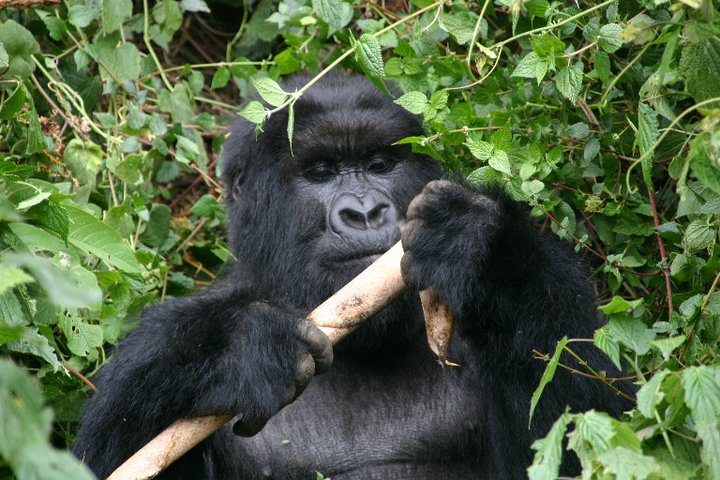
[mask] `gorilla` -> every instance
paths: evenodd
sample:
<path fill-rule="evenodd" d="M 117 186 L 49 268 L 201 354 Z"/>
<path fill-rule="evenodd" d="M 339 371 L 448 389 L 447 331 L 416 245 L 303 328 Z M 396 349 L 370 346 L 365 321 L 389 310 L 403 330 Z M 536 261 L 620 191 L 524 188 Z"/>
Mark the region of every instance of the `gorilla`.
<path fill-rule="evenodd" d="M 235 414 L 234 420 L 162 473 L 162 478 L 213 479 L 314 479 L 318 473 L 333 479 L 520 479 L 532 460 L 531 442 L 545 435 L 556 418 L 568 407 L 578 412 L 596 407 L 617 417 L 627 405 L 602 382 L 561 369 L 545 391 L 529 427 L 528 405 L 546 364 L 533 358 L 532 350 L 552 351 L 560 337 L 589 338 L 601 324 L 589 279 L 569 245 L 536 228 L 524 208 L 496 189 L 471 186 L 459 178 L 445 177 L 438 162 L 396 142 L 404 137 L 423 134 L 420 121 L 361 76 L 328 76 L 308 90 L 295 105 L 295 130 L 291 149 L 286 132 L 287 112 L 275 113 L 258 134 L 249 122 L 239 119 L 226 142 L 222 170 L 227 187 L 228 233 L 235 259 L 217 284 L 194 296 L 169 300 L 144 311 L 137 329 L 124 339 L 98 377 L 98 391 L 89 401 L 74 444 L 74 453 L 102 479 L 155 435 L 179 418 L 217 414 Z M 402 273 L 409 290 L 332 348 L 326 336 L 303 318 L 400 239 L 403 245 Z M 431 286 L 455 314 L 455 330 L 448 357 L 461 366 L 440 368 L 427 343 L 418 291 Z M 583 342 L 576 351 L 595 368 L 615 372 L 601 351 Z M 289 92 L 308 80 L 297 76 L 285 85 Z M 569 459 L 563 467 L 566 472 L 577 471 L 577 461 Z"/>

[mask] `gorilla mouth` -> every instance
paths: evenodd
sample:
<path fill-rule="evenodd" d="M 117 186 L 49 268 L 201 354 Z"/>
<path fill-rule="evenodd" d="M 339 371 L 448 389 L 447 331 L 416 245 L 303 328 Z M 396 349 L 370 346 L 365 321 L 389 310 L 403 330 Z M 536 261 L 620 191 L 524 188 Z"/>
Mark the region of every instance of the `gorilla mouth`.
<path fill-rule="evenodd" d="M 365 250 L 363 251 L 356 251 L 338 255 L 329 260 L 333 263 L 349 263 L 363 261 L 368 261 L 368 263 L 371 263 L 378 259 L 386 251 L 372 250 Z"/>

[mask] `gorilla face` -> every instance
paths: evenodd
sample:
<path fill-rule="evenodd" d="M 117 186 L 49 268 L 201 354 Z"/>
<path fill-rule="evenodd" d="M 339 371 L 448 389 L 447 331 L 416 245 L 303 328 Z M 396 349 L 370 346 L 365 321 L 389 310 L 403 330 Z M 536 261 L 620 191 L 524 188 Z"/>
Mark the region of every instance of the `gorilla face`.
<path fill-rule="evenodd" d="M 227 142 L 224 169 L 226 182 L 232 189 L 228 196 L 231 244 L 238 261 L 253 273 L 256 281 L 273 291 L 281 293 L 297 306 L 310 308 L 318 304 L 346 283 L 399 239 L 399 221 L 403 221 L 408 204 L 427 182 L 440 176 L 440 164 L 425 156 L 414 154 L 408 145 L 392 145 L 403 137 L 422 134 L 418 120 L 362 77 L 330 77 L 311 88 L 295 105 L 295 127 L 292 150 L 287 139 L 287 113 L 273 115 L 256 139 L 253 126 L 244 121 L 237 125 Z M 285 89 L 290 91 L 304 80 L 295 78 Z"/>

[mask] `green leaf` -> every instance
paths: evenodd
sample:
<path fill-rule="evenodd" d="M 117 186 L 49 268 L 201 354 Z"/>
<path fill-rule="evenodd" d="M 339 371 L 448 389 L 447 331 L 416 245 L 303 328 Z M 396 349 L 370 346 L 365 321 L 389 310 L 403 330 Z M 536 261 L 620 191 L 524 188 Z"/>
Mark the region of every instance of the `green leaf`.
<path fill-rule="evenodd" d="M 83 357 L 85 357 L 95 348 L 102 346 L 103 340 L 103 335 L 102 328 L 97 325 L 92 325 L 87 323 L 77 316 L 63 315 L 60 320 L 59 325 L 64 334 L 67 339 L 67 346 L 73 354 Z"/>
<path fill-rule="evenodd" d="M 229 69 L 225 67 L 220 67 L 216 72 L 213 77 L 211 85 L 212 90 L 225 87 L 228 83 L 230 79 L 230 73 Z"/>
<path fill-rule="evenodd" d="M 363 34 L 358 41 L 358 47 L 356 51 L 356 59 L 366 74 L 372 79 L 379 80 L 385 78 L 384 64 L 383 62 L 381 48 L 376 38 L 368 34 Z"/>
<path fill-rule="evenodd" d="M 716 232 L 714 228 L 704 220 L 695 220 L 688 225 L 683 239 L 683 243 L 686 249 L 691 252 L 707 248 L 714 244 Z"/>
<path fill-rule="evenodd" d="M 601 145 L 597 138 L 593 137 L 593 138 L 589 139 L 584 149 L 583 154 L 583 161 L 588 162 L 596 158 L 600 151 Z"/>
<path fill-rule="evenodd" d="M 100 63 L 99 70 L 102 80 L 107 82 L 116 80 L 121 83 L 138 80 L 140 73 L 141 58 L 137 48 L 134 44 L 120 41 L 117 34 L 112 34 L 97 42 L 96 47 L 97 58 Z"/>
<path fill-rule="evenodd" d="M 698 422 L 696 425 L 698 436 L 702 441 L 702 446 L 701 457 L 704 463 L 708 468 L 708 478 L 720 479 L 720 430 L 716 422 Z"/>
<path fill-rule="evenodd" d="M 104 33 L 110 33 L 119 29 L 123 24 L 132 14 L 132 9 L 133 5 L 131 0 L 102 0 L 102 28 Z"/>
<path fill-rule="evenodd" d="M 9 266 L 23 266 L 29 270 L 44 290 L 48 298 L 53 304 L 64 307 L 73 308 L 87 307 L 96 308 L 100 306 L 102 299 L 102 293 L 93 274 L 80 266 L 72 265 L 66 254 L 63 262 L 58 262 L 58 266 L 54 265 L 47 259 L 35 256 L 29 253 L 15 253 L 5 256 L 4 263 Z M 62 252 L 57 252 L 61 259 L 63 258 Z"/>
<path fill-rule="evenodd" d="M 686 335 L 678 335 L 680 336 L 665 338 L 649 342 L 660 351 L 665 361 L 668 361 L 672 352 L 684 343 L 686 339 Z"/>
<path fill-rule="evenodd" d="M 81 209 L 71 204 L 65 204 L 72 223 L 68 237 L 71 244 L 96 256 L 105 263 L 130 273 L 140 273 L 141 270 L 133 252 L 115 230 Z"/>
<path fill-rule="evenodd" d="M 561 54 L 565 48 L 564 42 L 553 35 L 549 34 L 532 36 L 530 40 L 531 46 L 534 52 L 538 54 L 540 57 L 547 58 L 553 58 Z"/>
<path fill-rule="evenodd" d="M 2 294 L 15 286 L 33 281 L 33 278 L 18 267 L 12 267 L 0 264 L 0 294 Z"/>
<path fill-rule="evenodd" d="M 606 326 L 605 326 L 595 331 L 593 341 L 594 339 L 594 345 L 604 352 L 613 362 L 618 369 L 622 369 L 620 361 L 620 348 L 616 340 L 610 335 Z"/>
<path fill-rule="evenodd" d="M 393 102 L 397 104 L 414 114 L 422 114 L 426 105 L 428 104 L 428 99 L 424 93 L 417 91 L 412 91 L 406 93 Z"/>
<path fill-rule="evenodd" d="M 35 65 L 32 59 L 32 55 L 40 51 L 39 46 L 31 32 L 13 20 L 8 20 L 0 25 L 0 43 L 3 47 L 8 58 L 8 67 L 0 71 L 0 75 L 4 77 L 17 77 L 21 79 L 28 78 L 35 68 Z"/>
<path fill-rule="evenodd" d="M 616 480 L 640 480 L 648 478 L 651 474 L 659 472 L 659 465 L 655 459 L 638 452 L 622 447 L 616 447 L 598 456 L 598 461 L 606 468 L 608 472 L 615 474 Z"/>
<path fill-rule="evenodd" d="M 468 148 L 473 156 L 479 159 L 479 160 L 486 161 L 490 159 L 493 153 L 494 149 L 493 145 L 490 143 L 482 141 L 474 141 L 470 139 L 464 143 Z"/>
<path fill-rule="evenodd" d="M 542 376 L 538 386 L 532 395 L 529 414 L 529 424 L 531 423 L 534 413 L 536 407 L 545 388 L 553 378 L 555 373 L 562 353 L 568 342 L 568 337 L 564 337 L 558 342 L 552 357 L 548 363 Z M 537 449 L 533 445 L 533 449 Z"/>
<path fill-rule="evenodd" d="M 656 334 L 653 330 L 646 327 L 640 320 L 615 313 L 611 318 L 607 325 L 609 335 L 618 341 L 634 351 L 640 356 L 648 352 L 650 348 L 649 342 L 655 339 Z"/>
<path fill-rule="evenodd" d="M 688 43 L 683 48 L 679 67 L 679 71 L 685 81 L 686 89 L 694 98 L 698 102 L 713 98 L 720 97 L 720 79 L 717 74 L 720 69 L 720 42 L 718 38 L 711 37 L 697 43 Z M 706 108 L 716 108 L 720 107 L 720 102 L 706 106 Z"/>
<path fill-rule="evenodd" d="M 647 418 L 651 419 L 655 419 L 655 407 L 661 402 L 664 397 L 664 394 L 662 390 L 662 382 L 671 372 L 667 370 L 661 370 L 654 375 L 649 381 L 638 390 L 636 397 L 639 411 Z"/>
<path fill-rule="evenodd" d="M 250 80 L 260 96 L 269 104 L 275 107 L 278 107 L 284 104 L 289 98 L 289 94 L 284 91 L 276 81 L 266 77 L 260 77 L 258 78 L 253 78 Z"/>
<path fill-rule="evenodd" d="M 73 5 L 68 8 L 68 21 L 76 27 L 81 29 L 88 26 L 95 20 L 99 18 L 101 13 L 99 6 L 99 2 L 87 2 Z"/>
<path fill-rule="evenodd" d="M 241 116 L 256 125 L 262 125 L 265 120 L 265 114 L 266 112 L 264 106 L 258 101 L 252 101 L 247 104 L 239 114 Z"/>
<path fill-rule="evenodd" d="M 42 359 L 53 368 L 53 371 L 57 371 L 63 368 L 53 348 L 51 347 L 47 337 L 41 335 L 36 327 L 24 327 L 19 339 L 10 342 L 5 346 L 9 351 L 34 356 Z"/>
<path fill-rule="evenodd" d="M 468 11 L 461 11 L 457 12 L 449 13 L 444 12 L 441 17 L 440 22 L 441 27 L 453 37 L 458 44 L 463 45 L 468 43 L 472 38 L 474 31 L 475 24 L 477 19 L 477 15 Z"/>
<path fill-rule="evenodd" d="M 516 68 L 511 75 L 512 77 L 535 78 L 538 84 L 541 82 L 548 70 L 548 60 L 541 58 L 536 52 L 530 52 L 521 60 Z"/>
<path fill-rule="evenodd" d="M 103 155 L 101 148 L 90 140 L 84 141 L 74 137 L 67 145 L 63 153 L 63 162 L 69 169 L 75 178 L 83 184 L 94 186 L 96 178 L 101 166 Z"/>
<path fill-rule="evenodd" d="M 608 54 L 602 51 L 598 51 L 593 56 L 593 61 L 594 69 L 598 77 L 604 84 L 610 81 L 611 66 L 610 61 Z"/>
<path fill-rule="evenodd" d="M 720 372 L 715 368 L 707 366 L 690 366 L 681 373 L 681 380 L 685 393 L 685 401 L 691 411 L 696 422 L 700 422 L 717 423 L 720 419 L 720 386 L 718 383 Z"/>
<path fill-rule="evenodd" d="M 493 154 L 488 161 L 489 165 L 494 169 L 500 172 L 504 173 L 508 175 L 512 175 L 511 166 L 508 155 L 505 151 L 496 149 Z"/>
<path fill-rule="evenodd" d="M 343 28 L 352 20 L 353 14 L 353 10 L 351 5 L 341 0 L 312 0 L 312 5 L 313 9 L 319 18 L 329 25 L 330 28 L 328 33 L 330 34 Z"/>
<path fill-rule="evenodd" d="M 583 76 L 582 71 L 574 67 L 563 67 L 558 73 L 556 80 L 556 86 L 559 92 L 570 101 L 574 103 L 577 99 L 582 87 L 582 80 Z"/>
<path fill-rule="evenodd" d="M 532 444 L 532 449 L 536 451 L 532 465 L 528 470 L 528 476 L 529 480 L 554 480 L 558 478 L 560 466 L 562 458 L 562 446 L 568 426 L 572 421 L 574 416 L 568 413 L 563 413 L 555 422 L 545 438 L 537 440 Z"/>
<path fill-rule="evenodd" d="M 638 130 L 636 138 L 636 143 L 639 149 L 642 159 L 641 163 L 644 181 L 647 185 L 652 186 L 652 177 L 653 155 L 652 149 L 656 141 L 659 137 L 659 126 L 657 118 L 657 114 L 651 107 L 644 103 L 640 103 L 638 110 Z"/>
<path fill-rule="evenodd" d="M 0 70 L 5 70 L 8 68 L 9 64 L 9 55 L 3 44 L 0 41 Z"/>
<path fill-rule="evenodd" d="M 624 43 L 621 38 L 622 28 L 619 24 L 611 23 L 610 24 L 604 25 L 600 28 L 597 41 L 600 48 L 607 53 L 613 53 L 619 49 Z"/>
<path fill-rule="evenodd" d="M 619 296 L 614 296 L 610 303 L 598 307 L 602 312 L 609 315 L 615 313 L 628 312 L 633 310 L 643 304 L 643 299 L 640 299 L 629 301 Z"/>
<path fill-rule="evenodd" d="M 154 203 L 151 208 L 149 220 L 147 224 L 146 229 L 141 238 L 143 242 L 152 247 L 160 247 L 168 237 L 170 231 L 170 227 L 172 212 L 168 205 Z"/>

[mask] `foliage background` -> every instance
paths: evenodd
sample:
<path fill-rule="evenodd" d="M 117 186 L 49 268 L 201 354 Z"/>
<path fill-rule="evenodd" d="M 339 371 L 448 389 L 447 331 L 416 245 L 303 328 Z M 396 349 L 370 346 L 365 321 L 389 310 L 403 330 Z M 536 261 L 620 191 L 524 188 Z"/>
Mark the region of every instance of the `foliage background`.
<path fill-rule="evenodd" d="M 610 320 L 592 339 L 563 339 L 555 352 L 533 352 L 549 366 L 532 404 L 542 401 L 542 388 L 573 354 L 573 342 L 593 341 L 639 385 L 635 408 L 618 421 L 600 412 L 567 412 L 535 447 L 537 455 L 528 475 L 534 479 L 555 479 L 561 455 L 579 455 L 585 478 L 720 479 L 720 291 L 720 126 L 720 12 L 713 0 L 569 2 L 518 0 L 432 2 L 428 0 L 264 0 L 249 2 L 90 0 L 47 1 L 0 2 L 0 395 L 0 478 L 92 478 L 89 472 L 65 451 L 96 373 L 120 338 L 133 327 L 143 306 L 206 286 L 231 256 L 224 241 L 222 187 L 218 182 L 218 162 L 229 119 L 255 90 L 266 103 L 249 102 L 240 113 L 260 126 L 268 112 L 291 106 L 306 88 L 286 93 L 274 80 L 301 70 L 312 73 L 310 84 L 333 68 L 361 71 L 379 85 L 391 80 L 405 92 L 396 102 L 425 119 L 426 136 L 405 140 L 476 182 L 496 184 L 530 206 L 540 225 L 572 243 L 594 270 L 600 307 Z M 612 386 L 614 380 L 584 364 L 582 374 Z"/>

